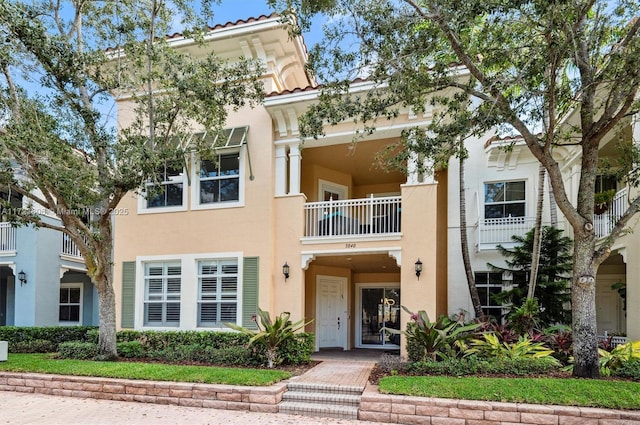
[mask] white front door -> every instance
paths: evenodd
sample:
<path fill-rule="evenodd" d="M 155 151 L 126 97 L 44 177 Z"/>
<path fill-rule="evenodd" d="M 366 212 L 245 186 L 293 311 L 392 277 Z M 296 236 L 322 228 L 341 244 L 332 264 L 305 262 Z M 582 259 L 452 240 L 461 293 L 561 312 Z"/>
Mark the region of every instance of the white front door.
<path fill-rule="evenodd" d="M 347 332 L 347 308 L 346 289 L 347 279 L 342 277 L 322 276 L 318 276 L 316 284 L 317 288 L 316 295 L 316 348 L 340 347 L 346 350 Z"/>

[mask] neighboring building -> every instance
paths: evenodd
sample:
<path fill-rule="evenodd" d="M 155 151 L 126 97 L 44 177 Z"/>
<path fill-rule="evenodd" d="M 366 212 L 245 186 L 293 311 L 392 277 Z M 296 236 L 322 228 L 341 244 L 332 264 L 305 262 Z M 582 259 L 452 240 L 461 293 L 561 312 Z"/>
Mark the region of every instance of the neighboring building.
<path fill-rule="evenodd" d="M 45 326 L 68 325 L 98 325 L 98 300 L 97 293 L 86 272 L 84 261 L 73 242 L 60 232 L 51 229 L 27 227 L 14 227 L 3 218 L 0 222 L 0 326 Z M 59 224 L 59 220 L 51 214 L 43 213 L 42 220 L 54 224 Z M 15 197 L 10 200 L 17 209 L 23 207 L 22 197 Z M 8 195 L 4 191 L 3 198 Z"/>
<path fill-rule="evenodd" d="M 538 170 L 539 164 L 521 140 L 488 138 L 486 143 L 468 142 L 469 157 L 465 162 L 465 188 L 469 242 L 472 266 L 485 312 L 499 315 L 503 307 L 492 299 L 491 295 L 508 288 L 510 277 L 490 270 L 487 263 L 505 267 L 504 259 L 495 248 L 499 244 L 506 247 L 513 247 L 511 235 L 523 235 L 534 226 L 538 187 Z M 598 335 L 627 333 L 631 339 L 640 339 L 640 311 L 632 306 L 640 304 L 640 265 L 631 259 L 640 257 L 640 239 L 637 233 L 631 232 L 615 243 L 611 255 L 599 268 L 596 283 L 596 312 Z M 450 314 L 457 313 L 460 309 L 473 312 L 461 259 L 460 236 L 458 162 L 453 160 L 449 168 L 449 276 L 448 285 Z M 613 196 L 608 209 L 596 209 L 594 223 L 596 235 L 606 238 L 617 219 L 627 207 L 630 194 L 628 186 L 612 177 L 598 176 L 596 192 L 610 191 Z M 554 151 L 556 159 L 561 163 L 569 198 L 576 203 L 581 156 L 577 147 L 556 147 Z M 601 143 L 600 152 L 601 161 L 615 164 L 615 156 L 620 154 L 616 147 L 618 136 L 622 134 L 622 144 L 640 140 L 640 122 L 635 118 L 626 123 L 623 131 L 613 134 Z M 548 179 L 545 184 L 543 224 L 551 223 Z M 623 310 L 624 303 L 620 295 L 610 286 L 617 282 L 626 282 L 628 311 Z M 558 227 L 571 237 L 573 229 L 557 209 Z M 631 221 L 632 227 L 637 228 L 637 218 Z"/>

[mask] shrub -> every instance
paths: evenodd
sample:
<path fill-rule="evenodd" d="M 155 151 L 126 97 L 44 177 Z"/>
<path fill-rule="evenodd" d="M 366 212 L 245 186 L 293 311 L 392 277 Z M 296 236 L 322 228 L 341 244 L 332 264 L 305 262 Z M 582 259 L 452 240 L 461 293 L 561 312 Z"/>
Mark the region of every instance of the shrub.
<path fill-rule="evenodd" d="M 215 364 L 219 364 L 237 366 L 251 365 L 257 363 L 253 359 L 251 350 L 245 347 L 241 347 L 214 348 L 208 346 L 205 351 L 208 362 Z"/>
<path fill-rule="evenodd" d="M 397 355 L 389 354 L 385 353 L 380 356 L 378 363 L 378 367 L 382 370 L 386 372 L 400 371 L 404 370 L 407 365 L 403 360 L 401 356 Z"/>
<path fill-rule="evenodd" d="M 600 349 L 599 349 L 601 373 L 606 376 L 614 372 L 628 362 L 635 361 L 640 361 L 640 340 L 619 345 L 610 352 Z"/>
<path fill-rule="evenodd" d="M 483 339 L 475 339 L 470 342 L 469 347 L 465 349 L 465 356 L 474 355 L 486 358 L 498 357 L 515 359 L 530 358 L 543 358 L 547 357 L 559 365 L 559 362 L 551 356 L 554 352 L 539 342 L 532 342 L 529 336 L 520 336 L 517 342 L 513 343 L 506 343 L 501 342 L 496 334 L 488 333 L 483 335 Z"/>
<path fill-rule="evenodd" d="M 117 342 L 117 351 L 119 356 L 125 358 L 145 358 L 145 350 L 143 344 L 139 341 L 134 340 L 130 341 Z"/>
<path fill-rule="evenodd" d="M 282 355 L 282 348 L 289 340 L 294 339 L 295 332 L 310 323 L 310 321 L 305 323 L 304 319 L 298 321 L 293 324 L 290 320 L 290 313 L 284 312 L 272 320 L 269 313 L 258 308 L 258 315 L 260 318 L 260 324 L 258 324 L 258 331 L 254 331 L 250 329 L 231 323 L 225 323 L 225 325 L 250 337 L 249 342 L 250 346 L 255 345 L 262 346 L 265 350 L 267 363 L 269 368 L 273 368 L 276 364 L 280 364 L 284 359 Z"/>
<path fill-rule="evenodd" d="M 287 340 L 279 349 L 279 354 L 283 364 L 294 365 L 310 363 L 311 359 L 311 356 L 314 350 L 315 335 L 310 333 L 296 333 L 294 337 Z"/>
<path fill-rule="evenodd" d="M 440 316 L 436 322 L 431 322 L 426 312 L 422 309 L 417 313 L 413 313 L 403 306 L 402 308 L 411 315 L 413 322 L 408 325 L 407 329 L 404 333 L 407 338 L 407 347 L 410 360 L 420 361 L 418 360 L 430 359 L 434 360 L 438 357 L 442 358 L 456 356 L 455 344 L 471 336 L 470 332 L 478 328 L 480 324 L 474 324 L 464 325 L 459 321 L 454 321 L 445 316 Z M 392 329 L 385 329 L 391 333 L 399 333 L 399 331 Z"/>
<path fill-rule="evenodd" d="M 545 374 L 558 369 L 558 365 L 552 357 L 536 358 L 519 358 L 515 359 L 507 358 L 491 358 L 483 359 L 473 356 L 459 359 L 455 358 L 446 359 L 442 361 L 425 361 L 412 363 L 406 366 L 406 371 L 410 373 L 424 375 L 439 375 L 458 376 L 484 374 L 503 374 L 520 376 L 537 375 Z"/>
<path fill-rule="evenodd" d="M 0 326 L 0 340 L 9 342 L 9 345 L 21 342 L 36 340 L 45 340 L 50 341 L 54 344 L 59 344 L 63 342 L 76 341 L 87 341 L 87 332 L 91 330 L 97 330 L 97 328 L 92 326 L 68 326 L 34 327 Z"/>
<path fill-rule="evenodd" d="M 74 341 L 61 343 L 58 347 L 58 350 L 60 357 L 68 359 L 89 360 L 96 358 L 98 354 L 98 345 L 92 342 Z"/>
<path fill-rule="evenodd" d="M 54 343 L 48 340 L 38 339 L 33 339 L 35 340 L 21 341 L 14 343 L 9 343 L 9 351 L 12 353 L 49 353 L 57 351 L 57 344 Z"/>
<path fill-rule="evenodd" d="M 611 374 L 616 377 L 629 378 L 640 382 L 640 360 L 635 360 L 633 361 L 628 361 L 623 364 L 616 370 Z"/>

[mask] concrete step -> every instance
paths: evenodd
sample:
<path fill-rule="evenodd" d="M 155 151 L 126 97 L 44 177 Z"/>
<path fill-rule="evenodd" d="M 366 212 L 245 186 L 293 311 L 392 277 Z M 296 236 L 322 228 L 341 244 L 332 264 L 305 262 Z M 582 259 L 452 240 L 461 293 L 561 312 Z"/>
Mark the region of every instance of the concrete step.
<path fill-rule="evenodd" d="M 338 385 L 324 384 L 312 383 L 296 382 L 294 381 L 287 384 L 288 391 L 301 392 L 320 393 L 343 394 L 361 395 L 364 390 L 364 386 L 350 386 Z"/>
<path fill-rule="evenodd" d="M 309 392 L 293 391 L 289 390 L 283 394 L 283 401 L 299 402 L 321 404 L 352 406 L 358 407 L 361 399 L 361 395 L 357 394 L 331 393 L 326 392 L 322 393 L 314 392 Z"/>
<path fill-rule="evenodd" d="M 330 405 L 291 401 L 282 401 L 279 405 L 279 413 L 295 414 L 307 416 L 340 418 L 345 419 L 358 419 L 358 406 L 352 406 Z"/>

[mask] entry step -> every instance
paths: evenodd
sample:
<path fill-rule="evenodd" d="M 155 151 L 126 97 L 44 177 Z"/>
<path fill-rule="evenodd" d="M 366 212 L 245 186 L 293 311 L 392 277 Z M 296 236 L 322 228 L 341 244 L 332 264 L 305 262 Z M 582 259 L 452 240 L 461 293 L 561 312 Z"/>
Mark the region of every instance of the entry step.
<path fill-rule="evenodd" d="M 279 412 L 282 413 L 303 415 L 308 416 L 327 417 L 347 419 L 358 419 L 358 406 L 330 405 L 293 401 L 282 401 L 279 405 Z"/>

